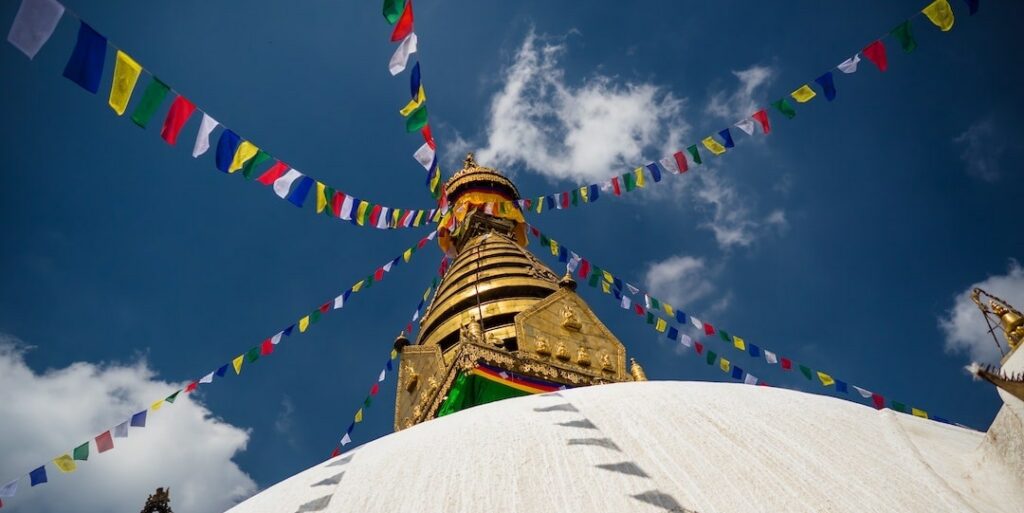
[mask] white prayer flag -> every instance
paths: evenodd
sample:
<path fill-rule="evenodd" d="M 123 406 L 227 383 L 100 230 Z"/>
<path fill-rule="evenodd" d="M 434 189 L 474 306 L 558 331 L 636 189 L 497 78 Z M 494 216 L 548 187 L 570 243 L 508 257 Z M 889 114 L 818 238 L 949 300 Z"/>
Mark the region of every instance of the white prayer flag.
<path fill-rule="evenodd" d="M 399 45 L 393 54 L 389 62 L 389 71 L 393 76 L 402 72 L 406 67 L 409 55 L 417 51 L 417 35 L 413 32 L 408 35 Z"/>
<path fill-rule="evenodd" d="M 413 154 L 415 159 L 424 168 L 429 171 L 434 160 L 436 152 L 429 144 L 425 143 Z"/>
<path fill-rule="evenodd" d="M 390 219 L 389 211 L 389 207 L 382 207 L 376 226 L 376 228 L 381 229 L 387 229 L 389 226 L 389 217 Z"/>
<path fill-rule="evenodd" d="M 650 298 L 647 294 L 644 294 L 644 296 L 645 308 L 649 310 L 652 309 Z"/>
<path fill-rule="evenodd" d="M 333 308 L 336 309 L 340 309 L 343 307 L 344 301 L 344 294 L 337 296 L 334 300 L 334 304 Z"/>
<path fill-rule="evenodd" d="M 690 320 L 692 325 L 699 330 L 703 330 L 704 327 L 702 322 L 697 318 L 693 316 L 690 316 Z"/>
<path fill-rule="evenodd" d="M 680 343 L 686 347 L 688 348 L 692 347 L 692 339 L 688 335 L 682 334 L 680 336 Z"/>
<path fill-rule="evenodd" d="M 213 381 L 214 376 L 214 372 L 210 372 L 199 380 L 199 383 L 212 383 Z"/>
<path fill-rule="evenodd" d="M 273 185 L 273 188 L 276 195 L 283 199 L 287 196 L 293 183 L 304 175 L 301 173 L 294 169 L 289 169 L 286 174 L 276 180 Z"/>
<path fill-rule="evenodd" d="M 665 157 L 659 161 L 660 166 L 666 171 L 674 170 L 678 171 L 678 166 L 675 161 L 674 157 Z"/>
<path fill-rule="evenodd" d="M 411 320 L 414 322 L 418 320 L 420 312 L 419 310 L 416 310 L 413 315 Z"/>
<path fill-rule="evenodd" d="M 756 385 L 758 381 L 758 378 L 748 373 L 747 374 L 744 379 L 744 383 L 750 385 Z"/>
<path fill-rule="evenodd" d="M 389 262 L 382 267 L 385 272 L 390 272 L 391 269 L 394 263 L 394 261 L 390 261 L 392 262 Z"/>
<path fill-rule="evenodd" d="M 839 70 L 847 74 L 851 74 L 857 71 L 858 64 L 860 60 L 859 54 L 855 54 L 854 56 L 844 61 L 837 66 Z"/>
<path fill-rule="evenodd" d="M 435 237 L 437 233 L 436 229 L 435 231 L 433 231 L 427 236 L 427 240 L 433 240 Z"/>
<path fill-rule="evenodd" d="M 274 335 L 271 339 L 272 344 L 275 345 L 279 344 L 281 340 L 283 333 L 284 332 L 278 332 L 278 333 Z"/>
<path fill-rule="evenodd" d="M 386 374 L 386 370 L 384 369 L 382 369 L 380 373 L 378 378 L 378 382 L 382 382 L 385 380 Z"/>
<path fill-rule="evenodd" d="M 33 59 L 36 54 L 49 39 L 60 20 L 65 10 L 64 6 L 55 0 L 23 0 L 20 6 L 8 35 L 8 41 L 26 55 L 29 59 Z"/>
<path fill-rule="evenodd" d="M 123 438 L 128 437 L 128 421 L 124 421 L 113 428 L 113 436 L 117 438 Z"/>
<path fill-rule="evenodd" d="M 341 445 L 344 446 L 352 442 L 349 434 L 347 433 L 346 433 L 341 440 Z"/>
<path fill-rule="evenodd" d="M 571 251 L 570 252 L 570 259 L 566 267 L 567 273 L 571 274 L 575 272 L 578 266 L 581 261 L 581 257 L 577 254 Z"/>
<path fill-rule="evenodd" d="M 16 479 L 0 487 L 0 497 L 14 497 L 17 491 L 18 479 Z"/>
<path fill-rule="evenodd" d="M 213 130 L 218 126 L 218 122 L 207 114 L 203 112 L 203 115 L 194 146 L 192 157 L 197 158 L 209 149 L 210 145 L 209 137 Z"/>
<path fill-rule="evenodd" d="M 638 288 L 632 285 L 633 284 L 626 283 L 626 287 L 629 292 L 634 295 L 638 294 L 640 292 Z"/>
<path fill-rule="evenodd" d="M 351 215 L 354 203 L 353 197 L 349 195 L 346 195 L 341 207 L 340 214 L 340 219 L 345 220 L 351 220 Z"/>
<path fill-rule="evenodd" d="M 623 294 L 621 300 L 620 304 L 621 308 L 626 309 L 628 310 L 630 307 L 631 301 L 629 297 Z"/>
<path fill-rule="evenodd" d="M 777 357 L 776 357 L 775 353 L 771 352 L 772 351 L 764 350 L 766 362 L 770 364 L 774 364 L 778 363 Z"/>
<path fill-rule="evenodd" d="M 861 388 L 857 386 L 853 385 L 853 388 L 864 398 L 868 398 L 872 397 L 873 393 L 871 391 Z"/>
<path fill-rule="evenodd" d="M 740 121 L 735 124 L 736 127 L 740 129 L 748 135 L 753 135 L 755 127 L 755 123 L 753 119 L 748 118 Z"/>

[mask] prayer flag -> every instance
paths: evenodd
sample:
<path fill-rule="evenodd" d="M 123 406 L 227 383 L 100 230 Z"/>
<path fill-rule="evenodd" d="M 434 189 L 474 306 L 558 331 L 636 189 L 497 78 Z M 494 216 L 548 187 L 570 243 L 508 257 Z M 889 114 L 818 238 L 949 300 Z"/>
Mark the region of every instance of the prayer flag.
<path fill-rule="evenodd" d="M 7 483 L 0 488 L 0 497 L 14 497 L 16 493 L 18 484 L 19 478 Z"/>
<path fill-rule="evenodd" d="M 705 334 L 710 336 L 711 335 L 715 334 L 715 330 L 712 324 L 708 323 L 703 323 L 703 327 Z"/>
<path fill-rule="evenodd" d="M 236 373 L 236 376 L 240 374 L 245 357 L 244 353 L 243 355 L 238 356 L 232 360 L 232 365 Z"/>
<path fill-rule="evenodd" d="M 412 34 L 414 21 L 412 7 L 412 0 L 405 0 L 405 4 L 403 8 L 402 13 L 398 19 L 391 36 L 391 40 L 392 42 L 404 40 L 411 32 Z"/>
<path fill-rule="evenodd" d="M 218 126 L 218 122 L 207 114 L 204 112 L 197 135 L 192 155 L 196 159 L 210 148 L 209 138 L 213 130 Z M 264 184 L 268 185 L 271 183 L 266 183 Z"/>
<path fill-rule="evenodd" d="M 264 356 L 272 354 L 273 350 L 273 345 L 271 340 L 267 339 L 262 343 L 261 347 L 260 354 Z"/>
<path fill-rule="evenodd" d="M 834 84 L 832 72 L 828 71 L 814 80 L 822 89 L 827 101 L 833 101 L 836 96 L 836 90 Z"/>
<path fill-rule="evenodd" d="M 744 379 L 744 383 L 750 385 L 756 385 L 758 381 L 758 378 L 748 373 L 747 373 Z"/>
<path fill-rule="evenodd" d="M 796 116 L 796 112 L 790 104 L 783 98 L 771 103 L 771 105 L 775 108 L 781 113 L 788 119 L 792 119 Z"/>
<path fill-rule="evenodd" d="M 854 385 L 853 387 L 862 397 L 866 399 L 871 397 L 872 396 L 872 392 L 870 391 Z"/>
<path fill-rule="evenodd" d="M 97 93 L 104 66 L 107 43 L 106 38 L 98 33 L 82 20 L 79 28 L 76 45 L 65 67 L 63 75 L 91 93 Z"/>
<path fill-rule="evenodd" d="M 684 334 L 680 336 L 680 343 L 686 347 L 690 347 L 694 344 L 692 338 L 687 335 Z"/>
<path fill-rule="evenodd" d="M 701 155 L 700 157 L 699 151 L 696 145 L 692 145 L 686 149 L 690 154 L 695 164 L 702 164 Z"/>
<path fill-rule="evenodd" d="M 408 117 L 426 101 L 425 90 L 421 84 L 417 93 L 399 112 L 404 117 Z"/>
<path fill-rule="evenodd" d="M 661 332 L 665 332 L 665 331 L 667 327 L 667 322 L 663 319 L 659 317 L 658 316 L 655 327 L 656 331 Z"/>
<path fill-rule="evenodd" d="M 217 147 L 216 158 L 216 168 L 225 173 L 229 173 L 233 164 L 234 158 L 241 143 L 241 138 L 230 129 L 225 129 L 221 134 Z"/>
<path fill-rule="evenodd" d="M 261 149 L 258 149 L 256 155 L 243 166 L 242 173 L 246 179 L 251 179 L 253 173 L 256 167 L 272 157 Z M 330 193 L 333 194 L 333 188 Z"/>
<path fill-rule="evenodd" d="M 116 52 L 115 67 L 108 101 L 108 105 L 120 116 L 124 113 L 142 69 L 140 65 L 124 52 L 119 50 Z"/>
<path fill-rule="evenodd" d="M 653 179 L 656 183 L 661 181 L 661 172 L 656 163 L 651 163 L 646 166 L 648 170 L 650 170 Z"/>
<path fill-rule="evenodd" d="M 767 110 L 763 109 L 752 115 L 752 118 L 760 123 L 762 130 L 763 134 L 767 135 L 770 131 L 771 128 L 767 112 Z"/>
<path fill-rule="evenodd" d="M 303 176 L 297 185 L 288 196 L 287 199 L 296 206 L 301 208 L 315 180 L 307 176 Z"/>
<path fill-rule="evenodd" d="M 389 24 L 394 24 L 400 17 L 404 7 L 405 0 L 384 0 L 383 7 L 383 15 Z"/>
<path fill-rule="evenodd" d="M 892 409 L 894 410 L 903 413 L 907 413 L 907 409 L 906 405 L 900 402 L 893 400 L 891 401 Z"/>
<path fill-rule="evenodd" d="M 281 198 L 284 199 L 288 194 L 294 181 L 305 175 L 294 169 L 289 169 L 286 173 L 273 181 L 273 189 L 276 195 Z M 277 168 L 275 174 L 285 167 L 284 164 L 279 163 L 280 167 L 276 164 L 272 169 Z M 264 178 L 271 174 L 271 170 L 260 179 L 262 183 Z"/>
<path fill-rule="evenodd" d="M 744 372 L 740 367 L 734 366 L 733 365 L 731 377 L 736 380 L 741 380 L 743 377 Z"/>
<path fill-rule="evenodd" d="M 89 442 L 86 442 L 74 448 L 72 453 L 74 460 L 87 461 L 89 456 Z"/>
<path fill-rule="evenodd" d="M 392 76 L 399 74 L 406 68 L 409 55 L 417 51 L 417 35 L 413 32 L 405 37 L 393 54 L 389 62 L 389 71 Z"/>
<path fill-rule="evenodd" d="M 434 167 L 436 151 L 425 142 L 421 147 L 417 149 L 413 156 L 416 161 L 420 163 L 425 169 L 429 170 Z"/>
<path fill-rule="evenodd" d="M 175 98 L 168 112 L 161 130 L 161 136 L 166 142 L 172 146 L 176 144 L 176 140 L 181 129 L 195 110 L 195 105 L 183 96 L 180 95 Z"/>
<path fill-rule="evenodd" d="M 704 330 L 704 326 L 702 322 L 698 319 L 695 317 L 691 316 L 690 319 L 691 324 L 698 330 Z"/>
<path fill-rule="evenodd" d="M 669 327 L 668 330 L 666 337 L 674 341 L 678 340 L 679 334 L 677 328 L 673 327 Z"/>
<path fill-rule="evenodd" d="M 727 333 L 724 329 L 719 328 L 718 332 L 719 336 L 724 342 L 728 343 L 732 341 L 732 336 Z"/>
<path fill-rule="evenodd" d="M 428 114 L 425 104 L 422 104 L 410 114 L 406 121 L 406 130 L 410 133 L 418 131 L 426 125 L 428 120 Z"/>
<path fill-rule="evenodd" d="M 344 446 L 350 443 L 351 443 L 350 433 L 345 433 L 340 442 L 342 446 Z"/>
<path fill-rule="evenodd" d="M 885 406 L 885 398 L 879 394 L 873 393 L 872 392 L 871 397 L 872 401 L 876 409 L 883 409 Z"/>
<path fill-rule="evenodd" d="M 164 401 L 165 400 L 161 399 L 151 404 L 150 409 L 154 411 L 158 411 L 163 405 Z"/>
<path fill-rule="evenodd" d="M 630 192 L 636 189 L 634 174 L 632 173 L 629 173 L 622 175 L 623 183 L 627 192 Z"/>
<path fill-rule="evenodd" d="M 731 134 L 728 128 L 726 128 L 718 132 L 718 135 L 723 139 L 725 148 L 734 148 L 734 143 Z"/>
<path fill-rule="evenodd" d="M 979 0 L 965 0 L 968 6 L 969 10 L 969 15 L 974 15 L 978 11 L 979 5 Z"/>
<path fill-rule="evenodd" d="M 130 420 L 130 426 L 144 428 L 146 425 L 147 410 L 143 410 L 133 415 Z"/>
<path fill-rule="evenodd" d="M 760 348 L 754 344 L 748 342 L 747 346 L 748 352 L 750 356 L 756 358 L 760 357 Z"/>
<path fill-rule="evenodd" d="M 619 182 L 619 177 L 613 177 L 611 181 L 612 186 L 614 195 L 619 196 L 621 195 L 621 190 Z"/>
<path fill-rule="evenodd" d="M 809 101 L 817 95 L 809 85 L 805 84 L 798 88 L 789 95 L 799 103 L 805 103 Z"/>
<path fill-rule="evenodd" d="M 53 462 L 62 473 L 70 473 L 75 471 L 77 467 L 76 463 L 74 461 L 70 455 L 65 454 L 53 460 Z"/>
<path fill-rule="evenodd" d="M 241 169 L 244 163 L 255 156 L 259 149 L 259 148 L 247 140 L 243 140 L 238 146 L 232 158 L 228 171 L 229 173 L 233 173 L 238 170 Z"/>
<path fill-rule="evenodd" d="M 905 20 L 904 22 L 892 29 L 890 33 L 898 40 L 904 53 L 910 53 L 917 48 L 917 44 L 912 34 L 910 22 L 909 20 Z"/>
<path fill-rule="evenodd" d="M 378 383 L 381 382 L 383 382 L 386 377 L 386 370 L 382 369 L 378 377 Z"/>
<path fill-rule="evenodd" d="M 774 364 L 778 363 L 778 360 L 776 354 L 770 351 L 766 350 L 764 351 L 766 362 L 769 364 Z"/>
<path fill-rule="evenodd" d="M 887 56 L 885 47 L 881 40 L 876 40 L 862 50 L 863 55 L 870 61 L 875 64 L 879 71 L 884 72 L 887 68 Z"/>
<path fill-rule="evenodd" d="M 200 384 L 204 384 L 213 383 L 214 373 L 212 370 L 211 372 L 201 378 L 200 378 L 199 382 Z"/>
<path fill-rule="evenodd" d="M 33 58 L 49 39 L 60 20 L 65 10 L 64 6 L 55 0 L 23 0 L 15 17 L 7 38 L 10 43 L 24 53 L 29 59 Z"/>
<path fill-rule="evenodd" d="M 298 321 L 298 326 L 300 333 L 303 333 L 307 330 L 310 323 L 309 316 L 305 316 Z"/>
<path fill-rule="evenodd" d="M 807 367 L 801 364 L 802 365 L 798 365 L 799 369 L 804 376 L 809 380 L 813 379 L 812 378 L 812 370 Z"/>
<path fill-rule="evenodd" d="M 746 349 L 746 345 L 744 340 L 737 336 L 733 336 L 733 343 L 735 348 L 741 351 L 745 351 Z"/>
<path fill-rule="evenodd" d="M 787 358 L 784 357 L 780 359 L 780 366 L 785 370 L 791 370 L 792 368 L 792 361 Z"/>
<path fill-rule="evenodd" d="M 699 342 L 694 342 L 694 347 L 695 351 L 699 354 L 701 354 L 704 348 L 703 344 Z"/>
<path fill-rule="evenodd" d="M 860 59 L 859 54 L 855 54 L 855 55 L 845 60 L 836 67 L 845 74 L 851 74 L 856 72 Z"/>
<path fill-rule="evenodd" d="M 132 121 L 138 126 L 142 128 L 146 127 L 149 121 L 158 109 L 169 91 L 169 87 L 158 78 L 153 76 L 144 91 L 143 96 L 139 103 L 135 108 L 132 115 Z"/>
<path fill-rule="evenodd" d="M 706 362 L 708 365 L 712 365 L 715 361 L 717 358 L 717 354 L 713 351 L 709 350 L 707 353 L 706 358 Z"/>
<path fill-rule="evenodd" d="M 360 423 L 363 419 L 363 410 L 361 407 L 356 413 L 354 417 L 354 422 L 356 423 Z"/>
<path fill-rule="evenodd" d="M 685 156 L 681 151 L 676 151 L 673 155 L 679 174 L 686 172 L 688 169 L 688 165 Z"/>
<path fill-rule="evenodd" d="M 841 393 L 848 394 L 848 392 L 847 383 L 844 382 L 838 379 L 834 379 L 835 383 L 836 391 Z"/>
<path fill-rule="evenodd" d="M 164 399 L 165 402 L 173 404 L 181 391 L 182 390 L 178 390 L 173 393 Z"/>
<path fill-rule="evenodd" d="M 258 348 L 253 346 L 245 355 L 248 363 L 252 363 L 256 361 L 259 357 Z"/>
<path fill-rule="evenodd" d="M 582 278 L 586 279 L 590 269 L 590 264 L 588 260 L 582 259 L 578 268 L 578 275 Z"/>
<path fill-rule="evenodd" d="M 645 180 L 644 169 L 641 167 L 639 167 L 634 170 L 636 177 L 636 186 L 639 188 L 643 188 L 645 185 Z"/>
<path fill-rule="evenodd" d="M 829 386 L 835 384 L 835 380 L 829 375 L 821 371 L 817 371 L 816 373 L 823 386 Z"/>
<path fill-rule="evenodd" d="M 947 0 L 935 0 L 921 11 L 925 14 L 930 21 L 944 32 L 950 30 L 954 24 L 954 16 L 950 5 Z M 973 14 L 977 9 L 977 1 L 973 2 L 968 1 L 970 14 Z"/>
<path fill-rule="evenodd" d="M 755 125 L 753 119 L 745 119 L 738 122 L 733 126 L 735 126 L 740 129 L 748 135 L 752 135 L 755 128 Z"/>
<path fill-rule="evenodd" d="M 40 466 L 30 472 L 30 478 L 31 486 L 33 487 L 37 485 L 42 484 L 47 482 L 47 476 L 45 466 Z"/>
<path fill-rule="evenodd" d="M 929 419 L 927 412 L 924 411 L 917 408 L 911 408 L 911 412 L 914 416 L 927 419 L 928 417 Z"/>
<path fill-rule="evenodd" d="M 702 140 L 702 144 L 710 151 L 715 155 L 720 155 L 726 152 L 726 149 L 718 142 L 710 136 L 709 136 Z"/>
<path fill-rule="evenodd" d="M 730 368 L 730 361 L 723 357 L 719 360 L 719 364 L 722 371 L 724 372 L 728 372 Z"/>

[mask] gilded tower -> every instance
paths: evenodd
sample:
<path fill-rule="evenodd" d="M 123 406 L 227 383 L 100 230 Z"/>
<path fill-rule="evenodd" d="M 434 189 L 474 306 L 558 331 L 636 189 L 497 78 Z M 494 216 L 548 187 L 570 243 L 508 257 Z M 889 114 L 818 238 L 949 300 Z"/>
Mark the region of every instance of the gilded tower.
<path fill-rule="evenodd" d="M 576 284 L 569 275 L 560 278 L 526 249 L 525 221 L 517 203 L 519 194 L 515 184 L 498 171 L 477 165 L 470 153 L 463 165 L 444 185 L 450 208 L 439 229 L 439 245 L 453 259 L 420 323 L 419 335 L 413 345 L 401 335 L 395 345 L 401 351 L 394 423 L 396 430 L 473 406 L 509 397 L 594 384 L 645 379 L 642 368 L 634 362 L 628 369 L 625 348 L 575 292 Z"/>

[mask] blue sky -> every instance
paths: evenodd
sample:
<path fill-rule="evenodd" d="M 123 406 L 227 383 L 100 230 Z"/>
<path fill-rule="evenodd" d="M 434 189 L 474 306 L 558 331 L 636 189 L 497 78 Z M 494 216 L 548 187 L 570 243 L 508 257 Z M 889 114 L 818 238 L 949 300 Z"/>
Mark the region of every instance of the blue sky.
<path fill-rule="evenodd" d="M 865 61 L 854 76 L 836 76 L 837 101 L 813 100 L 791 122 L 773 114 L 773 134 L 751 139 L 733 129 L 738 148 L 692 172 L 617 200 L 607 195 L 590 207 L 527 216 L 539 228 L 603 267 L 742 337 L 834 375 L 978 429 L 986 429 L 1000 404 L 996 394 L 961 371 L 972 356 L 992 358 L 979 322 L 959 295 L 980 281 L 1024 303 L 1024 245 L 1017 236 L 1023 101 L 1017 91 L 1024 57 L 1015 39 L 1024 6 L 987 1 L 974 18 L 955 0 L 956 26 L 943 34 L 919 17 L 912 26 L 920 48 L 906 56 L 889 40 L 890 70 L 882 75 Z M 189 152 L 199 119 L 191 119 L 173 149 L 159 139 L 159 115 L 146 131 L 106 107 L 111 61 L 96 97 L 60 76 L 78 26 L 67 16 L 33 62 L 2 44 L 4 185 L 0 193 L 0 325 L 10 377 L 6 400 L 41 393 L 0 424 L 0 482 L 16 476 L 93 436 L 179 384 L 202 376 L 342 291 L 426 234 L 426 230 L 377 231 L 296 209 L 256 184 L 217 172 L 210 154 L 196 161 Z M 468 149 L 514 177 L 523 193 L 533 197 L 616 175 L 694 143 L 820 75 L 926 4 L 873 1 L 853 3 L 652 2 L 643 4 L 602 3 L 423 1 L 416 4 L 416 31 L 434 133 L 449 173 Z M 420 168 L 411 157 L 421 139 L 405 133 L 397 111 L 407 99 L 408 77 L 386 73 L 393 46 L 376 2 L 229 3 L 191 2 L 67 2 L 96 29 L 221 122 L 306 173 L 358 196 L 401 207 L 430 207 Z M 436 268 L 441 253 L 432 248 L 238 377 L 204 388 L 200 405 L 186 402 L 189 413 L 163 412 L 152 424 L 180 423 L 109 454 L 111 472 L 132 483 L 84 508 L 140 507 L 150 489 L 168 484 L 199 512 L 268 486 L 326 457 L 356 410 Z M 580 292 L 654 379 L 726 380 L 720 372 L 654 336 L 648 327 L 589 289 Z M 8 502 L 37 511 L 55 511 L 60 499 L 110 477 L 93 461 L 78 471 Z M 359 444 L 390 432 L 394 391 L 391 379 L 353 436 Z M 773 383 L 816 392 L 821 389 L 735 354 L 736 363 Z M 200 467 L 223 485 L 207 490 L 194 481 Z M 0 20 L 12 21 L 18 2 L 0 4 Z"/>

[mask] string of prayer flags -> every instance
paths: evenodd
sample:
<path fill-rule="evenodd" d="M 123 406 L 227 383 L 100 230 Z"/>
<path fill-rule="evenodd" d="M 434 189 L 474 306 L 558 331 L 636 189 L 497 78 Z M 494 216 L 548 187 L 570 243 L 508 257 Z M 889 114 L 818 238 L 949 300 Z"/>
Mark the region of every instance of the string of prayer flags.
<path fill-rule="evenodd" d="M 30 59 L 34 58 L 39 51 L 48 41 L 63 15 L 65 11 L 64 6 L 55 0 L 23 0 L 16 15 L 8 35 L 8 41 Z"/>

